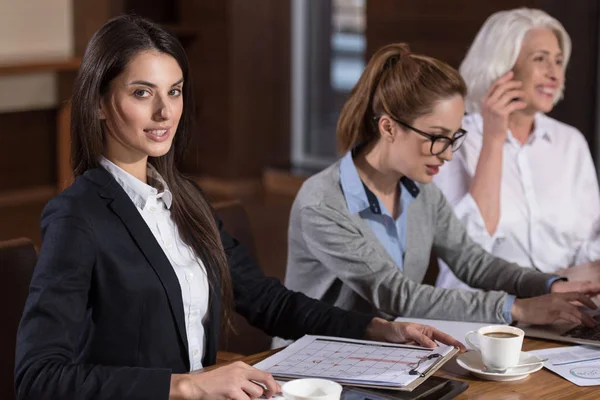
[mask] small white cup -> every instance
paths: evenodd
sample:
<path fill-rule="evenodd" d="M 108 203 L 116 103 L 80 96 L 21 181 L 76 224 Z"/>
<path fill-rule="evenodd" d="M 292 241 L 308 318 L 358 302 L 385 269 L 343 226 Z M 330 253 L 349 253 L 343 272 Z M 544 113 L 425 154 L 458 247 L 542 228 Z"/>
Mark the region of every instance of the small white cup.
<path fill-rule="evenodd" d="M 522 346 L 524 334 L 523 330 L 515 327 L 502 325 L 491 325 L 480 328 L 476 331 L 470 331 L 465 336 L 465 340 L 472 348 L 480 351 L 483 363 L 490 372 L 504 372 L 505 370 L 518 364 Z M 479 347 L 472 343 L 470 339 L 473 334 L 478 336 Z"/>
<path fill-rule="evenodd" d="M 299 379 L 286 382 L 282 387 L 282 392 L 285 399 L 290 400 L 339 400 L 342 392 L 342 386 L 336 382 L 324 379 L 310 378 L 305 379 Z"/>

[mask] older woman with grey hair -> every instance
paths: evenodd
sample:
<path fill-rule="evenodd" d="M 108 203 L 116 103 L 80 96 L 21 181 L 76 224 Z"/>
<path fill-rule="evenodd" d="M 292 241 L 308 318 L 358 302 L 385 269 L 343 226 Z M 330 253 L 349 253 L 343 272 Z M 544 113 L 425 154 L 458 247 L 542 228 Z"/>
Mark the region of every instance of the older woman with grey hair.
<path fill-rule="evenodd" d="M 587 142 L 578 129 L 546 116 L 563 96 L 566 69 L 571 52 L 571 39 L 559 21 L 540 10 L 521 8 L 496 13 L 489 17 L 477 35 L 460 67 L 460 72 L 467 84 L 468 92 L 465 102 L 466 112 L 462 127 L 469 133 L 462 147 L 434 180 L 454 207 L 455 212 L 473 239 L 494 255 L 523 266 L 529 266 L 548 273 L 556 272 L 560 269 L 600 258 L 600 244 L 595 232 L 600 218 L 600 199 L 595 169 Z M 448 288 L 469 288 L 441 261 L 437 285 Z"/>

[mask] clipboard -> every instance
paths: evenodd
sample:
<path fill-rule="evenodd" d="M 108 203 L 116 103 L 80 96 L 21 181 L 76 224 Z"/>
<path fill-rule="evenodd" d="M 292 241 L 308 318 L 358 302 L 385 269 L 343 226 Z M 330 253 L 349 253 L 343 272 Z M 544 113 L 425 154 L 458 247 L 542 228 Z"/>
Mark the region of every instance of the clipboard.
<path fill-rule="evenodd" d="M 415 389 L 435 373 L 443 364 L 451 359 L 459 352 L 459 348 L 453 348 L 454 349 L 444 357 L 440 357 L 439 361 L 434 364 L 425 371 L 414 381 L 410 384 L 406 386 L 398 388 L 392 388 L 380 386 L 376 388 L 385 389 L 405 391 L 412 391 Z"/>
<path fill-rule="evenodd" d="M 415 346 L 322 336 L 306 335 L 280 352 L 258 363 L 255 367 L 269 372 L 279 380 L 287 380 L 312 377 L 330 379 L 346 386 L 403 391 L 410 392 L 420 385 L 458 352 L 457 348 L 442 346 L 439 350 Z"/>
<path fill-rule="evenodd" d="M 431 376 L 424 382 L 412 391 L 385 390 L 350 387 L 344 387 L 340 400 L 449 400 L 454 398 L 466 390 L 469 386 L 467 382 L 459 381 L 435 376 Z"/>

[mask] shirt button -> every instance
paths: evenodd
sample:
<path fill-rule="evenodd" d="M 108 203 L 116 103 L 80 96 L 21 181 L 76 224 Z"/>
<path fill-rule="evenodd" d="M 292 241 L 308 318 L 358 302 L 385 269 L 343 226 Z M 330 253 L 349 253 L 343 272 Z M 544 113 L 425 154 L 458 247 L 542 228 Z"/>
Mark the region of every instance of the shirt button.
<path fill-rule="evenodd" d="M 165 244 L 166 248 L 171 248 L 172 246 L 172 242 L 170 241 L 166 241 Z"/>
<path fill-rule="evenodd" d="M 198 314 L 196 313 L 198 312 L 194 311 L 191 313 L 191 317 L 194 318 L 196 318 Z"/>
<path fill-rule="evenodd" d="M 193 351 L 193 356 L 196 356 L 194 357 L 198 356 L 199 352 L 197 349 Z"/>
<path fill-rule="evenodd" d="M 190 273 L 187 274 L 187 275 L 189 279 L 193 279 L 194 275 L 194 274 L 190 272 Z"/>
<path fill-rule="evenodd" d="M 152 214 L 153 213 L 156 211 L 156 207 L 153 206 L 149 208 L 149 210 Z"/>

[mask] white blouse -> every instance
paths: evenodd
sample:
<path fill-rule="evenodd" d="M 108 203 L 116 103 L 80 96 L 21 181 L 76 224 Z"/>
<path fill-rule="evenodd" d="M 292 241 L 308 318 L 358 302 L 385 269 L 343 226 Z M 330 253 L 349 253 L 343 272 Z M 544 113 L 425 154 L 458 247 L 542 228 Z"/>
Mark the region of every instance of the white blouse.
<path fill-rule="evenodd" d="M 177 277 L 181 288 L 189 353 L 190 367 L 192 371 L 202 368 L 202 361 L 205 350 L 205 335 L 204 324 L 207 313 L 209 301 L 209 288 L 205 266 L 192 249 L 182 241 L 177 228 L 170 215 L 170 208 L 172 204 L 172 195 L 163 179 L 149 163 L 147 174 L 162 184 L 164 188 L 161 192 L 131 175 L 107 159 L 102 156 L 100 163 L 115 179 L 128 195 L 133 202 L 153 234 L 170 263 Z"/>
<path fill-rule="evenodd" d="M 500 219 L 496 232 L 491 236 L 486 229 L 484 221 L 474 200 L 468 191 L 476 168 L 482 145 L 482 133 L 483 121 L 480 113 L 464 116 L 462 127 L 468 131 L 464 145 L 454 154 L 453 160 L 444 165 L 434 180 L 453 206 L 458 217 L 465 225 L 472 238 L 492 254 L 523 266 L 532 267 L 548 272 L 600 258 L 600 196 L 596 172 L 588 145 L 583 135 L 577 129 L 539 113 L 535 116 L 534 129 L 526 144 L 522 145 L 509 133 L 503 149 L 503 165 L 500 195 Z M 467 286 L 456 278 L 446 265 L 441 262 L 437 286 L 452 288 Z"/>

